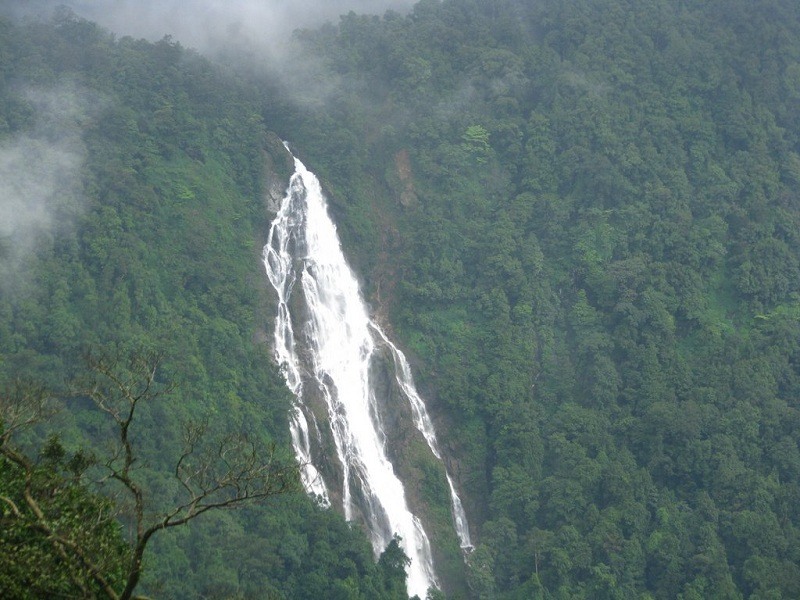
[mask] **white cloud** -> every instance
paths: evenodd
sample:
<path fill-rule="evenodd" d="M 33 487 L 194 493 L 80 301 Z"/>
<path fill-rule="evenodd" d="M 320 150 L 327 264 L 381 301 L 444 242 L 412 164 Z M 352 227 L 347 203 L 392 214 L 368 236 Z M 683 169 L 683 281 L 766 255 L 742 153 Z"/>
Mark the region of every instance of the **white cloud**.
<path fill-rule="evenodd" d="M 68 229 L 82 208 L 80 173 L 85 156 L 85 149 L 81 139 L 82 122 L 98 103 L 72 86 L 64 86 L 48 90 L 29 89 L 19 92 L 34 110 L 34 124 L 32 128 L 0 142 L 0 284 L 7 288 L 24 267 L 26 260 L 37 246 L 53 234 Z"/>
<path fill-rule="evenodd" d="M 243 36 L 251 43 L 272 53 L 281 46 L 295 29 L 318 26 L 327 21 L 337 22 L 339 16 L 352 11 L 363 14 L 382 14 L 391 9 L 400 12 L 407 11 L 414 4 L 412 0 L 152 0 L 76 0 L 65 2 L 61 0 L 31 0 L 16 7 L 16 11 L 46 17 L 56 6 L 66 5 L 80 16 L 97 22 L 119 35 L 142 37 L 154 41 L 169 35 L 182 44 L 205 53 L 217 51 L 227 43 Z"/>
<path fill-rule="evenodd" d="M 361 14 L 383 15 L 387 10 L 408 12 L 416 0 L 65 0 L 29 0 L 6 8 L 18 16 L 50 18 L 57 7 L 66 6 L 79 16 L 98 23 L 118 36 L 129 36 L 156 41 L 168 35 L 185 47 L 192 48 L 212 58 L 217 58 L 228 64 L 245 65 L 255 72 L 267 72 L 278 79 L 297 102 L 314 105 L 321 103 L 339 82 L 319 66 L 319 58 L 306 55 L 291 40 L 293 32 L 298 29 L 318 27 L 326 22 L 338 22 L 338 17 L 351 11 Z"/>

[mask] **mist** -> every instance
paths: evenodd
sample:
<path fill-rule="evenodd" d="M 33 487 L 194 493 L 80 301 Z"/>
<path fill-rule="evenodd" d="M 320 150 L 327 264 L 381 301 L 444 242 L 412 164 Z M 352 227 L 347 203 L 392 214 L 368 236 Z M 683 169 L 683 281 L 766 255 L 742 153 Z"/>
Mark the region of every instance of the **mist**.
<path fill-rule="evenodd" d="M 83 208 L 84 203 L 81 185 L 81 170 L 85 156 L 85 148 L 80 137 L 85 119 L 102 103 L 71 84 L 45 90 L 28 88 L 17 90 L 33 113 L 32 124 L 26 131 L 0 141 L 0 287 L 9 289 L 19 282 L 25 271 L 28 260 L 39 246 L 48 244 L 54 236 L 68 231 Z"/>
<path fill-rule="evenodd" d="M 331 92 L 343 84 L 321 64 L 321 57 L 308 55 L 293 38 L 293 33 L 300 29 L 316 28 L 326 23 L 338 23 L 339 17 L 352 11 L 359 14 L 382 15 L 390 10 L 406 14 L 417 0 L 115 0 L 31 0 L 6 6 L 0 1 L 0 9 L 18 18 L 50 19 L 56 10 L 69 9 L 79 17 L 96 22 L 119 37 L 128 36 L 156 41 L 168 36 L 175 41 L 233 69 L 268 78 L 282 87 L 289 98 L 300 104 L 314 106 L 325 103 Z"/>
<path fill-rule="evenodd" d="M 156 41 L 168 35 L 183 45 L 207 54 L 214 54 L 231 45 L 240 46 L 245 45 L 262 52 L 265 60 L 281 59 L 291 33 L 296 29 L 317 27 L 327 22 L 338 22 L 338 17 L 351 11 L 362 14 L 382 15 L 388 10 L 407 12 L 415 0 L 157 0 L 74 0 L 70 2 L 55 0 L 32 0 L 11 9 L 15 14 L 48 18 L 56 7 L 66 6 L 82 17 L 98 23 L 119 36 L 129 36 Z"/>
<path fill-rule="evenodd" d="M 315 104 L 325 101 L 328 92 L 342 84 L 318 63 L 319 58 L 305 55 L 293 41 L 292 35 L 297 29 L 318 27 L 327 22 L 338 22 L 339 16 L 351 11 L 361 14 L 383 15 L 386 11 L 408 12 L 415 0 L 73 0 L 32 0 L 25 2 L 0 2 L 0 13 L 14 18 L 47 20 L 66 8 L 78 16 L 98 23 L 119 37 L 128 36 L 156 41 L 168 36 L 182 45 L 227 63 L 268 72 L 284 85 L 290 96 L 300 103 Z M 80 172 L 85 153 L 80 134 L 81 123 L 96 102 L 75 87 L 63 86 L 49 90 L 22 88 L 15 91 L 24 98 L 33 111 L 33 125 L 24 132 L 0 141 L 0 278 L 4 289 L 24 271 L 26 261 L 36 249 L 58 232 L 69 228 L 81 210 Z"/>

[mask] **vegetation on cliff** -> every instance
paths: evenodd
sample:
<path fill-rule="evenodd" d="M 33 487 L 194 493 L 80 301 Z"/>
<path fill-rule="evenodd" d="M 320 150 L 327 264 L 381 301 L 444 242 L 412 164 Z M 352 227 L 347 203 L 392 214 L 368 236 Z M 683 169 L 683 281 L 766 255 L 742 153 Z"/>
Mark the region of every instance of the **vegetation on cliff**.
<path fill-rule="evenodd" d="M 292 124 L 313 163 L 341 197 L 339 210 L 348 248 L 359 260 L 374 298 L 390 304 L 390 319 L 416 361 L 441 416 L 441 431 L 458 466 L 479 542 L 469 562 L 469 589 L 480 598 L 793 598 L 799 594 L 800 409 L 800 159 L 798 75 L 800 71 L 800 10 L 795 2 L 558 1 L 485 3 L 465 0 L 421 1 L 407 17 L 390 13 L 379 19 L 348 14 L 337 27 L 304 34 L 307 44 L 329 58 L 327 65 L 344 83 L 327 114 Z M 382 231 L 381 237 L 363 234 L 365 215 Z"/>
<path fill-rule="evenodd" d="M 39 382 L 60 409 L 36 430 L 27 428 L 6 439 L 9 413 L 0 414 L 4 446 L 21 458 L 19 464 L 0 456 L 1 523 L 0 596 L 101 595 L 91 582 L 83 589 L 53 541 L 56 534 L 72 541 L 69 525 L 96 520 L 98 526 L 87 533 L 86 551 L 106 557 L 104 579 L 119 592 L 128 572 L 127 530 L 120 532 L 108 515 L 128 515 L 125 502 L 113 507 L 88 484 L 92 477 L 76 480 L 64 461 L 75 453 L 110 458 L 117 425 L 90 400 L 97 388 L 81 393 L 72 385 L 86 376 L 85 352 L 109 356 L 156 352 L 162 356 L 155 384 L 172 384 L 169 395 L 139 407 L 128 438 L 136 460 L 129 466 L 145 500 L 146 519 L 178 505 L 185 489 L 172 474 L 184 450 L 186 423 L 205 423 L 223 440 L 244 434 L 261 446 L 276 445 L 276 460 L 290 460 L 287 415 L 291 399 L 271 358 L 268 340 L 272 317 L 260 255 L 268 229 L 267 195 L 276 184 L 285 187 L 291 164 L 260 116 L 267 97 L 168 38 L 156 43 L 115 36 L 62 10 L 54 22 L 17 24 L 0 19 L 0 160 L 3 198 L 0 246 L 0 387 L 4 395 L 22 380 Z M 138 592 L 166 598 L 404 598 L 404 563 L 391 556 L 377 565 L 366 537 L 333 512 L 321 510 L 302 493 L 287 493 L 266 504 L 223 514 L 207 513 L 185 528 L 173 528 L 151 538 Z M 21 501 L 29 472 L 34 498 L 41 498 L 45 521 L 60 525 L 57 533 L 42 532 Z M 59 434 L 59 441 L 42 446 L 49 430 Z"/>
<path fill-rule="evenodd" d="M 25 237 L 0 239 L 0 375 L 27 374 L 57 390 L 76 373 L 85 346 L 163 348 L 165 374 L 180 384 L 170 407 L 143 414 L 141 445 L 152 486 L 178 445 L 179 423 L 201 415 L 229 430 L 243 429 L 286 449 L 288 397 L 267 352 L 270 312 L 257 259 L 266 229 L 264 163 L 285 164 L 266 130 L 286 136 L 326 185 L 346 248 L 372 299 L 411 355 L 439 422 L 439 434 L 462 487 L 478 544 L 467 565 L 466 586 L 444 581 L 452 595 L 480 598 L 800 598 L 800 5 L 792 1 L 606 0 L 421 0 L 408 15 L 346 16 L 336 25 L 298 33 L 297 40 L 323 63 L 328 93 L 323 104 L 298 103 L 274 81 L 243 82 L 168 39 L 155 44 L 113 36 L 78 18 L 22 26 L 0 21 L 0 157 L 34 156 L 48 166 L 35 181 L 3 178 L 42 193 L 53 217 L 46 221 L 17 210 Z M 167 597 L 397 597 L 403 557 L 390 556 L 376 566 L 362 534 L 298 494 L 166 536 L 145 572 L 147 588 Z M 74 399 L 58 424 L 65 445 L 73 449 L 98 433 L 97 415 Z"/>

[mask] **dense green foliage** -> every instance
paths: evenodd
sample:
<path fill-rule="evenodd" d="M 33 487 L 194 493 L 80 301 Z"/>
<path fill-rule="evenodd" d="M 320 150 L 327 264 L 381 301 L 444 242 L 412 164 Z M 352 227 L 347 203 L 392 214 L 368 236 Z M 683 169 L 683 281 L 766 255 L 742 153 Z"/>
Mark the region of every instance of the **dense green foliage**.
<path fill-rule="evenodd" d="M 102 586 L 92 578 L 85 565 L 73 554 L 68 555 L 58 544 L 70 544 L 80 549 L 80 555 L 102 566 L 102 574 L 109 585 L 118 589 L 123 585 L 130 549 L 124 539 L 111 502 L 107 499 L 90 493 L 79 481 L 79 473 L 87 458 L 77 453 L 69 459 L 57 439 L 51 438 L 43 449 L 41 460 L 31 472 L 0 454 L 0 556 L 0 595 L 5 598 L 27 599 L 102 596 Z M 32 506 L 41 514 L 36 514 Z"/>
<path fill-rule="evenodd" d="M 464 494 L 477 542 L 463 584 L 448 570 L 447 592 L 481 598 L 800 598 L 800 42 L 800 5 L 790 0 L 539 0 L 421 0 L 408 15 L 345 16 L 338 25 L 299 34 L 306 51 L 318 54 L 334 83 L 325 105 L 308 106 L 275 96 L 278 84 L 260 81 L 261 96 L 174 43 L 116 40 L 89 23 L 67 18 L 57 24 L 19 27 L 0 21 L 0 142 L 10 143 L 36 128 L 36 107 L 20 89 L 63 90 L 93 99 L 79 117 L 86 156 L 80 180 L 87 204 L 71 214 L 72 226 L 42 239 L 15 284 L 0 287 L 0 370 L 5 377 L 21 371 L 59 386 L 85 345 L 139 345 L 166 349 L 165 376 L 181 383 L 175 401 L 143 416 L 141 444 L 154 486 L 176 448 L 178 424 L 189 416 L 209 416 L 225 428 L 245 428 L 286 445 L 287 396 L 260 340 L 269 329 L 263 280 L 256 262 L 267 224 L 261 198 L 267 125 L 293 141 L 310 168 L 323 176 L 347 248 L 372 298 L 409 351 L 438 419 L 440 436 Z M 219 517 L 164 538 L 149 568 L 148 588 L 165 597 L 398 597 L 402 558 L 389 553 L 376 566 L 363 535 L 299 495 Z M 103 433 L 87 407 L 73 404 L 61 424 L 69 444 Z M 439 556 L 453 565 L 459 561 L 439 546 Z"/>
<path fill-rule="evenodd" d="M 137 478 L 145 484 L 147 508 L 155 513 L 172 504 L 180 489 L 171 472 L 180 452 L 183 423 L 208 420 L 221 433 L 243 431 L 263 443 L 275 442 L 289 455 L 287 420 L 290 397 L 270 357 L 267 341 L 271 319 L 260 256 L 270 218 L 262 201 L 266 163 L 275 165 L 272 177 L 289 178 L 260 115 L 255 91 L 169 39 L 153 44 L 128 38 L 118 40 L 98 27 L 62 11 L 54 23 L 13 24 L 0 19 L 0 152 L 6 157 L 18 152 L 41 183 L 22 190 L 29 205 L 54 213 L 53 223 L 23 220 L 21 230 L 0 241 L 3 279 L 0 289 L 0 382 L 24 376 L 64 392 L 63 409 L 52 421 L 66 448 L 89 447 L 102 454 L 115 437 L 108 420 L 86 400 L 66 393 L 66 384 L 84 371 L 82 356 L 89 347 L 119 355 L 131 349 L 157 349 L 165 358 L 158 373 L 158 384 L 175 383 L 175 391 L 138 411 L 132 432 Z M 377 565 L 366 537 L 333 512 L 321 510 L 303 494 L 293 494 L 262 506 L 220 515 L 206 514 L 190 526 L 155 536 L 146 556 L 142 591 L 163 598 L 399 598 L 404 575 Z M 59 174 L 51 197 L 39 198 L 53 170 L 40 156 L 74 166 L 77 182 Z M 81 486 L 66 481 L 62 497 L 76 507 L 70 518 L 80 514 L 82 503 L 99 502 Z M 39 563 L 24 576 L 30 579 L 59 559 L 38 554 L 35 543 L 20 560 Z M 13 494 L 20 476 L 5 462 L 0 465 L 0 490 Z M 0 568 L 4 591 L 27 581 Z M 3 567 L 17 565 L 3 560 L 17 530 L 8 530 L 0 558 Z M 24 152 L 44 144 L 56 150 L 26 156 Z M 38 447 L 31 433 L 18 441 L 27 447 Z M 41 488 L 59 491 L 49 478 Z M 37 477 L 56 477 L 44 469 Z"/>
<path fill-rule="evenodd" d="M 455 460 L 480 542 L 470 560 L 468 583 L 480 598 L 794 598 L 800 596 L 800 309 L 800 4 L 786 0 L 706 2 L 599 0 L 517 1 L 423 0 L 407 16 L 361 17 L 350 13 L 336 26 L 302 34 L 305 44 L 328 58 L 327 67 L 342 81 L 324 113 L 300 110 L 285 126 L 330 186 L 346 244 L 364 274 L 375 304 L 383 308 L 413 354 L 440 416 L 440 430 Z"/>

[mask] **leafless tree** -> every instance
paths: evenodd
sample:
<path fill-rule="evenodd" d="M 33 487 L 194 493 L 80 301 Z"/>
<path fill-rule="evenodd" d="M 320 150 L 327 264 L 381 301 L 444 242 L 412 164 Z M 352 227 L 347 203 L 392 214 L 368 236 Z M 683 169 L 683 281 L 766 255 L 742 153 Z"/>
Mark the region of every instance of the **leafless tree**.
<path fill-rule="evenodd" d="M 124 590 L 116 590 L 104 579 L 102 565 L 93 564 L 91 556 L 82 556 L 80 547 L 51 530 L 47 532 L 63 560 L 80 562 L 107 597 L 116 600 L 131 599 L 142 573 L 142 560 L 149 541 L 156 532 L 185 524 L 209 510 L 232 508 L 298 489 L 297 464 L 277 459 L 275 447 L 262 448 L 243 433 L 212 436 L 207 423 L 189 424 L 185 427 L 182 452 L 175 462 L 173 473 L 180 491 L 179 498 L 174 506 L 159 512 L 149 505 L 142 482 L 138 478 L 134 465 L 137 461 L 136 449 L 131 441 L 131 431 L 139 408 L 173 391 L 172 386 L 159 381 L 158 376 L 162 357 L 156 353 L 139 351 L 125 357 L 91 352 L 86 354 L 87 374 L 76 386 L 76 393 L 89 399 L 112 420 L 116 429 L 115 448 L 106 459 L 98 460 L 94 468 L 102 474 L 101 483 L 115 482 L 121 493 L 117 503 L 127 503 L 130 507 L 128 518 L 133 532 L 131 541 L 132 553 L 126 572 Z M 10 443 L 12 436 L 21 429 L 33 425 L 49 415 L 47 395 L 41 388 L 18 389 L 13 396 L 5 395 L 0 401 L 3 426 L 0 430 L 0 453 L 25 470 L 29 479 L 34 465 Z M 47 519 L 34 502 L 28 502 L 38 527 L 48 530 Z M 4 502 L 14 504 L 8 499 L 0 497 Z M 85 583 L 79 586 L 86 593 Z"/>

